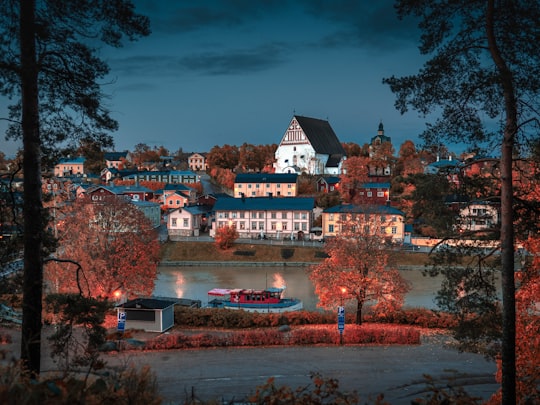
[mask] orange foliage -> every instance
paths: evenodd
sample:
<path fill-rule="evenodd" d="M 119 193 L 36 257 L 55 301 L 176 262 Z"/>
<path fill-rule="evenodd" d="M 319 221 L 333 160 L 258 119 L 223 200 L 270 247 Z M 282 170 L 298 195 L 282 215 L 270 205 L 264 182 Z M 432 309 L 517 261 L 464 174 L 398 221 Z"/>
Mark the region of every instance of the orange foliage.
<path fill-rule="evenodd" d="M 357 219 L 357 222 L 348 221 L 349 228 L 344 228 L 339 237 L 333 238 L 326 243 L 325 250 L 329 257 L 319 264 L 311 267 L 309 276 L 315 287 L 315 291 L 319 298 L 318 306 L 328 309 L 334 308 L 341 303 L 352 300 L 356 302 L 356 323 L 360 324 L 362 320 L 362 307 L 369 302 L 374 304 L 373 308 L 374 312 L 387 312 L 401 308 L 406 293 L 410 288 L 408 284 L 401 276 L 398 270 L 388 266 L 388 254 L 382 245 L 383 239 L 375 233 L 371 234 L 365 230 L 368 225 Z M 370 229 L 381 229 L 377 224 L 370 224 Z"/>
<path fill-rule="evenodd" d="M 361 157 L 351 157 L 344 162 L 344 173 L 340 177 L 340 186 L 339 191 L 341 195 L 342 199 L 345 203 L 355 203 L 358 196 L 358 190 L 368 181 L 368 164 L 369 158 Z"/>
<path fill-rule="evenodd" d="M 102 204 L 93 204 L 86 201 L 76 201 L 58 225 L 60 247 L 56 255 L 60 259 L 67 259 L 78 263 L 81 267 L 81 271 L 77 272 L 77 266 L 72 263 L 50 261 L 46 264 L 44 275 L 50 291 L 57 292 L 79 292 L 79 287 L 87 294 L 93 297 L 103 297 L 112 298 L 115 291 L 119 290 L 128 297 L 150 295 L 153 289 L 153 283 L 157 273 L 157 263 L 159 259 L 159 243 L 155 232 L 142 212 L 129 202 L 120 198 L 113 198 Z"/>
<path fill-rule="evenodd" d="M 540 336 L 539 332 L 540 326 L 540 238 L 535 236 L 523 244 L 533 257 L 531 264 L 521 272 L 516 273 L 516 284 L 520 286 L 516 294 L 516 391 L 517 395 L 516 404 L 540 403 Z M 489 404 L 501 404 L 502 396 L 500 389 L 491 399 Z M 498 369 L 496 377 L 498 382 L 502 382 L 502 366 L 500 359 L 497 361 Z"/>
<path fill-rule="evenodd" d="M 229 226 L 224 226 L 216 230 L 215 238 L 215 242 L 218 247 L 223 250 L 230 249 L 233 245 L 235 240 L 238 239 L 239 235 L 235 227 Z"/>

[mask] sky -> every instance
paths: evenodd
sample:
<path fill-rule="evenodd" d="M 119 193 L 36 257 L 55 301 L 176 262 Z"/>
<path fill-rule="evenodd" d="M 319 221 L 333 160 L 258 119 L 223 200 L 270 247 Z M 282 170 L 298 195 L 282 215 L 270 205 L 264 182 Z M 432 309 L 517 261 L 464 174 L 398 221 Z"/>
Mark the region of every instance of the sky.
<path fill-rule="evenodd" d="M 152 34 L 118 49 L 101 48 L 100 56 L 110 65 L 111 73 L 102 89 L 108 96 L 105 103 L 119 123 L 119 130 L 113 134 L 116 150 L 131 150 L 140 142 L 152 147 L 164 146 L 173 153 L 180 148 L 185 152 L 206 152 L 216 145 L 279 144 L 294 114 L 328 120 L 341 142 L 368 143 L 376 134 L 380 122 L 384 124 L 385 135 L 390 136 L 396 152 L 406 139 L 421 145 L 418 135 L 425 129 L 426 120 L 413 111 L 402 116 L 394 107 L 395 97 L 382 81 L 384 77 L 414 74 L 422 67 L 423 59 L 418 50 L 419 33 L 413 20 L 398 21 L 392 0 L 365 1 L 357 0 L 160 0 L 134 0 L 136 10 L 150 18 Z M 8 144 L 2 139 L 2 151 L 8 155 L 14 153 L 18 145 Z M 0 100 L 0 117 L 7 115 L 6 100 Z M 6 122 L 0 121 L 0 132 L 5 132 Z"/>

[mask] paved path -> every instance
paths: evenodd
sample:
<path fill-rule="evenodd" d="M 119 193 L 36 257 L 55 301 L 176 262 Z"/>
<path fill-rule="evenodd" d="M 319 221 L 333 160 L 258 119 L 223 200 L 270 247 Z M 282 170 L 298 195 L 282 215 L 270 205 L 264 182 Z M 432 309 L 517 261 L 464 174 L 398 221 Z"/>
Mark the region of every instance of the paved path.
<path fill-rule="evenodd" d="M 469 393 L 487 399 L 498 387 L 494 380 L 495 363 L 486 361 L 483 356 L 467 353 L 460 353 L 453 349 L 446 348 L 438 341 L 432 339 L 418 346 L 340 346 L 241 348 L 229 348 L 194 350 L 179 350 L 144 352 L 128 352 L 104 356 L 109 365 L 123 367 L 127 364 L 137 367 L 149 365 L 155 373 L 164 404 L 182 404 L 192 396 L 204 400 L 218 400 L 228 403 L 233 400 L 240 400 L 253 393 L 257 387 L 265 383 L 270 377 L 274 377 L 277 385 L 285 385 L 294 388 L 311 384 L 310 374 L 316 372 L 324 376 L 338 379 L 341 391 L 358 391 L 363 403 L 383 392 L 387 401 L 393 405 L 410 404 L 411 399 L 426 395 L 426 384 L 423 375 L 428 374 L 444 387 L 453 380 L 465 388 Z M 20 348 L 20 335 L 13 332 L 13 343 L 0 348 L 17 356 Z M 42 363 L 42 371 L 52 371 L 56 366 L 44 352 Z"/>
<path fill-rule="evenodd" d="M 109 358 L 110 364 L 124 364 L 126 359 L 139 366 L 150 365 L 156 374 L 164 401 L 168 404 L 179 404 L 192 397 L 204 400 L 218 399 L 225 402 L 243 399 L 273 376 L 277 385 L 287 385 L 294 388 L 310 385 L 310 373 L 317 372 L 324 376 L 338 379 L 342 391 L 358 391 L 363 402 L 383 392 L 387 401 L 392 404 L 410 404 L 410 400 L 427 393 L 423 374 L 428 374 L 444 387 L 452 379 L 473 395 L 488 398 L 497 388 L 494 378 L 496 366 L 479 355 L 461 353 L 433 344 L 425 344 L 418 346 L 402 346 L 284 347 L 192 350 L 121 354 Z"/>

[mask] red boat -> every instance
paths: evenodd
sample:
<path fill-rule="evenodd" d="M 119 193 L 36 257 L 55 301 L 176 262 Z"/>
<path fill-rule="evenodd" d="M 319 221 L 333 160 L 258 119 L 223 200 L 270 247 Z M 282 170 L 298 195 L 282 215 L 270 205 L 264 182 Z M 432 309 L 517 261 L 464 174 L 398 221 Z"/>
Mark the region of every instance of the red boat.
<path fill-rule="evenodd" d="M 243 289 L 225 289 L 215 288 L 208 292 L 208 296 L 215 297 L 209 301 L 209 307 L 243 310 L 250 312 L 260 312 L 277 313 L 301 310 L 304 307 L 302 301 L 292 298 L 282 298 L 284 288 L 268 288 L 263 290 Z"/>

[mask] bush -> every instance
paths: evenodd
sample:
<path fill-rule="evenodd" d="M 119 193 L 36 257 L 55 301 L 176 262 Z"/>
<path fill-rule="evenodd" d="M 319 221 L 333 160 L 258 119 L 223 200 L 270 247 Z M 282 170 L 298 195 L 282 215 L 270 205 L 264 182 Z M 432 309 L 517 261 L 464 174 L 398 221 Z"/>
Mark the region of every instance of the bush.
<path fill-rule="evenodd" d="M 232 254 L 240 256 L 255 256 L 256 252 L 256 251 L 241 250 L 237 250 Z"/>
<path fill-rule="evenodd" d="M 289 259 L 293 257 L 296 250 L 288 248 L 284 248 L 282 249 L 281 250 L 281 257 L 284 259 Z"/>

